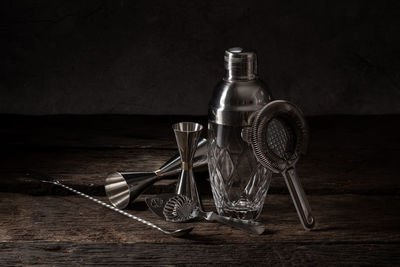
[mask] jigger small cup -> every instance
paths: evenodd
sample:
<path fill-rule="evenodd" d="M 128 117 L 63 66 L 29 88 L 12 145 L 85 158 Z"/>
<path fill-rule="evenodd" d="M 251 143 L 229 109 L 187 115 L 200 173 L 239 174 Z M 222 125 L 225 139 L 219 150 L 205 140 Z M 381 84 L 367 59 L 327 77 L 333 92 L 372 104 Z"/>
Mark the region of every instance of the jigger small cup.
<path fill-rule="evenodd" d="M 118 208 L 124 209 L 149 187 L 159 180 L 174 176 L 181 172 L 181 159 L 179 155 L 175 155 L 167 161 L 155 171 L 149 171 L 145 172 L 141 171 L 116 171 L 108 174 L 105 180 L 105 190 L 108 198 L 112 205 Z M 195 153 L 193 162 L 194 168 L 201 169 L 206 169 L 207 161 L 207 139 L 201 139 L 196 145 Z"/>
<path fill-rule="evenodd" d="M 195 154 L 197 146 L 198 141 L 200 137 L 203 126 L 200 124 L 193 122 L 181 122 L 173 125 L 172 127 L 174 131 L 182 164 L 181 169 L 181 173 L 178 179 L 176 190 L 176 194 L 183 195 L 187 197 L 193 201 L 201 208 L 201 203 L 198 192 L 193 172 L 193 158 Z"/>

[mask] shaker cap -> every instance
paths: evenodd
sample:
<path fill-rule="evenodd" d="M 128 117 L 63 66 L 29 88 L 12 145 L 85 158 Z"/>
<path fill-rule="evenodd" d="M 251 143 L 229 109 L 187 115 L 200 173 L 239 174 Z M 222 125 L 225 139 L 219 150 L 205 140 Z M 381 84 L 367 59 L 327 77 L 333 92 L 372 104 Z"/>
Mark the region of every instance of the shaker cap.
<path fill-rule="evenodd" d="M 229 80 L 251 80 L 257 78 L 257 57 L 255 52 L 248 51 L 240 47 L 234 47 L 225 51 L 224 62 L 225 60 L 225 68 L 227 71 L 225 79 Z"/>

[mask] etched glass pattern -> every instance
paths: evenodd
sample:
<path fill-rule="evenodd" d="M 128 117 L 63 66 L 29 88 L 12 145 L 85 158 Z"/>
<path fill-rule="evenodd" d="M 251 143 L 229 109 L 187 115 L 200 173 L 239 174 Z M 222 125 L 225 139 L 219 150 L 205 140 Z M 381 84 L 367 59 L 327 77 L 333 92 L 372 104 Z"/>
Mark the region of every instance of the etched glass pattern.
<path fill-rule="evenodd" d="M 209 123 L 208 132 L 209 139 L 208 146 L 208 162 L 212 191 L 217 210 L 219 214 L 244 219 L 256 219 L 261 212 L 271 179 L 272 173 L 258 163 L 252 151 L 252 147 L 242 140 L 241 135 L 242 127 L 227 126 Z"/>

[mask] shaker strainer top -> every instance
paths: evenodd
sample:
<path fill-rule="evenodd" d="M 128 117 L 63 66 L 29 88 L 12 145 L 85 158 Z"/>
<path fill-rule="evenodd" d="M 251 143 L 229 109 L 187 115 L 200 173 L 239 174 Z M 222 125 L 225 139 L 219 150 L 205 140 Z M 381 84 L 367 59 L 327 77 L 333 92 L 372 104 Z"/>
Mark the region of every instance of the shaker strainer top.
<path fill-rule="evenodd" d="M 250 127 L 243 128 L 242 136 L 245 141 L 251 144 L 254 154 L 261 165 L 275 172 L 280 172 L 294 165 L 301 154 L 305 154 L 308 144 L 308 128 L 301 110 L 294 105 L 284 100 L 277 100 L 269 103 L 250 117 Z"/>

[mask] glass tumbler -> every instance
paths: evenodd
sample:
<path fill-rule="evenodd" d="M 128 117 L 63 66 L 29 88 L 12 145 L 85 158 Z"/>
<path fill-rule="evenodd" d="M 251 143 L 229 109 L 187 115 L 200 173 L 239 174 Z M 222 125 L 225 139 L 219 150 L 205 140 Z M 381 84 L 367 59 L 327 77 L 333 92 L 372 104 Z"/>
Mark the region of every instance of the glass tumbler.
<path fill-rule="evenodd" d="M 208 136 L 209 134 L 208 153 L 210 180 L 215 203 L 218 213 L 227 216 L 244 219 L 256 219 L 261 212 L 264 202 L 271 180 L 272 172 L 265 168 L 258 162 L 253 153 L 252 147 L 242 140 L 241 135 L 241 127 L 228 126 L 209 123 Z"/>

